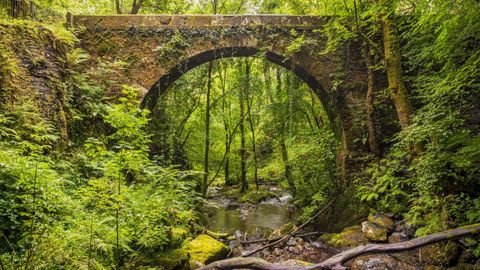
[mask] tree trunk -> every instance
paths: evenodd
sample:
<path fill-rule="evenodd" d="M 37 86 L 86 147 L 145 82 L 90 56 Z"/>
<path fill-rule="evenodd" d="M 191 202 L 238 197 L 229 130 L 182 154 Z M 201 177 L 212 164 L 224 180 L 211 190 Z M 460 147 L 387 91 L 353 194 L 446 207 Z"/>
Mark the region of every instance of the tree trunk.
<path fill-rule="evenodd" d="M 122 14 L 120 2 L 120 0 L 115 0 L 116 13 L 118 14 Z"/>
<path fill-rule="evenodd" d="M 254 163 L 254 179 L 256 186 L 257 191 L 259 189 L 258 172 L 258 161 L 256 151 L 255 129 L 254 125 L 254 121 L 253 121 L 251 112 L 253 104 L 253 100 L 254 98 L 252 93 L 251 92 L 250 84 L 251 74 L 251 66 L 250 62 L 247 60 L 245 61 L 246 65 L 246 79 L 245 81 L 247 90 L 246 93 L 246 100 L 248 108 L 248 120 L 250 128 L 252 139 L 252 147 Z"/>
<path fill-rule="evenodd" d="M 132 3 L 132 7 L 131 14 L 138 14 L 139 11 L 143 3 L 143 0 L 138 0 L 138 3 L 137 0 L 134 0 L 133 5 Z"/>
<path fill-rule="evenodd" d="M 241 192 L 247 191 L 248 187 L 248 183 L 246 177 L 246 138 L 245 134 L 244 117 L 245 111 L 244 104 L 245 98 L 244 98 L 246 90 L 246 84 L 244 84 L 243 87 L 240 87 L 239 99 L 240 111 L 240 115 L 241 119 L 240 122 L 241 144 L 240 154 L 241 156 L 241 173 L 240 177 L 241 187 Z"/>
<path fill-rule="evenodd" d="M 365 103 L 367 114 L 368 141 L 370 150 L 376 157 L 380 157 L 380 148 L 378 139 L 376 126 L 375 119 L 374 105 L 375 93 L 375 81 L 374 72 L 372 66 L 372 62 L 368 45 L 364 45 L 363 51 L 365 63 L 367 68 L 367 93 Z"/>
<path fill-rule="evenodd" d="M 406 129 L 410 124 L 410 119 L 412 111 L 412 107 L 410 102 L 405 84 L 401 62 L 401 56 L 397 30 L 394 20 L 389 14 L 382 14 L 383 28 L 383 32 L 384 50 L 389 88 L 391 92 L 393 100 L 402 130 Z M 388 8 L 389 8 L 389 4 L 383 4 Z"/>
<path fill-rule="evenodd" d="M 209 161 L 210 139 L 210 104 L 211 94 L 212 80 L 212 76 L 213 62 L 210 62 L 208 69 L 208 79 L 206 99 L 205 123 L 205 142 L 204 165 L 204 176 L 201 188 L 202 193 L 205 197 L 207 192 L 208 187 L 209 165 Z"/>
<path fill-rule="evenodd" d="M 230 179 L 229 172 L 229 164 L 230 142 L 230 132 L 229 128 L 227 115 L 230 116 L 230 108 L 228 111 L 228 115 L 226 109 L 227 106 L 225 98 L 226 98 L 226 84 L 227 72 L 227 68 L 225 65 L 223 74 L 220 74 L 220 78 L 222 81 L 221 85 L 222 89 L 222 110 L 223 120 L 225 135 L 225 149 L 224 176 L 224 182 L 227 186 L 230 182 L 229 177 Z M 221 68 L 219 70 L 221 73 Z"/>
<path fill-rule="evenodd" d="M 292 193 L 295 196 L 296 190 L 292 175 L 292 170 L 291 165 L 288 158 L 288 153 L 287 149 L 285 135 L 286 131 L 286 127 L 285 112 L 278 119 L 281 124 L 279 131 L 278 129 L 279 135 L 279 142 L 282 158 L 283 164 L 284 162 L 285 175 L 287 182 Z M 282 85 L 281 70 L 277 69 L 276 77 L 277 81 L 277 96 L 280 98 L 282 90 Z M 290 86 L 288 81 L 287 83 L 287 87 Z"/>

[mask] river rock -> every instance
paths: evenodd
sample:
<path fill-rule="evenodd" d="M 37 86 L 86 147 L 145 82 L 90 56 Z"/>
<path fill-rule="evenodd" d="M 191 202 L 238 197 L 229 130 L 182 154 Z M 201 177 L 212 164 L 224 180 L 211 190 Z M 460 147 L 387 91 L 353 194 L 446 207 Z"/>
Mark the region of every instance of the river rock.
<path fill-rule="evenodd" d="M 403 233 L 397 232 L 393 232 L 388 238 L 388 242 L 391 243 L 397 243 L 407 241 L 409 238 Z"/>
<path fill-rule="evenodd" d="M 289 239 L 286 244 L 289 246 L 290 246 L 296 245 L 296 239 L 293 237 Z"/>
<path fill-rule="evenodd" d="M 388 232 L 391 233 L 394 231 L 395 231 L 395 222 L 389 217 L 383 214 L 378 213 L 376 214 L 370 214 L 368 217 L 368 221 L 369 221 L 387 229 Z"/>
<path fill-rule="evenodd" d="M 275 256 L 279 256 L 282 255 L 282 250 L 279 248 L 275 248 L 273 252 L 271 253 Z"/>
<path fill-rule="evenodd" d="M 328 233 L 321 236 L 319 243 L 323 241 L 332 246 L 341 248 L 350 247 L 355 247 L 364 244 L 368 242 L 368 240 L 362 231 L 360 226 L 354 226 L 345 228 L 342 232 L 338 233 Z"/>
<path fill-rule="evenodd" d="M 190 255 L 189 264 L 190 269 L 196 269 L 202 266 L 212 262 L 226 258 L 230 252 L 230 248 L 221 242 L 205 234 L 201 234 L 185 246 L 185 249 L 188 253 Z"/>
<path fill-rule="evenodd" d="M 450 265 L 458 259 L 460 255 L 460 248 L 459 244 L 454 241 L 449 241 L 445 243 L 439 243 L 431 245 L 426 246 L 419 249 L 420 259 L 421 257 L 422 263 L 429 265 L 433 265 L 445 267 Z"/>
<path fill-rule="evenodd" d="M 286 266 L 311 266 L 314 264 L 307 262 L 303 261 L 294 259 L 288 259 L 290 260 L 282 261 L 279 263 Z"/>
<path fill-rule="evenodd" d="M 415 234 L 416 230 L 414 226 L 407 224 L 404 220 L 396 222 L 396 226 L 395 231 L 398 232 L 402 233 L 408 237 L 409 238 L 411 238 L 415 236 Z"/>
<path fill-rule="evenodd" d="M 361 256 L 355 259 L 352 264 L 351 269 L 354 270 L 395 270 L 399 269 L 406 270 L 413 270 L 420 269 L 413 264 L 407 261 L 400 260 L 390 255 L 384 254 L 375 254 L 373 255 L 369 255 Z"/>
<path fill-rule="evenodd" d="M 383 242 L 387 241 L 387 229 L 384 227 L 378 225 L 369 221 L 366 221 L 361 224 L 362 226 L 362 231 L 368 239 L 369 239 L 375 242 Z"/>
<path fill-rule="evenodd" d="M 293 199 L 293 196 L 289 194 L 285 195 L 279 198 L 279 201 L 284 204 L 288 203 L 289 202 Z"/>

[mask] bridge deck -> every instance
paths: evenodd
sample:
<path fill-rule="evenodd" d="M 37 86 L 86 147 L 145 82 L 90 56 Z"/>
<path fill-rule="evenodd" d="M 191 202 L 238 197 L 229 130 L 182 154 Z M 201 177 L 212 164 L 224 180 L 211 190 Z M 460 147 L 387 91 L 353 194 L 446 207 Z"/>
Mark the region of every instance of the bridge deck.
<path fill-rule="evenodd" d="M 152 28 L 164 27 L 167 28 L 200 28 L 217 27 L 240 26 L 290 26 L 313 27 L 322 25 L 325 21 L 325 17 L 309 16 L 273 15 L 73 15 L 69 13 L 67 16 L 67 24 L 75 26 L 83 26 L 87 28 L 122 29 L 131 27 Z"/>

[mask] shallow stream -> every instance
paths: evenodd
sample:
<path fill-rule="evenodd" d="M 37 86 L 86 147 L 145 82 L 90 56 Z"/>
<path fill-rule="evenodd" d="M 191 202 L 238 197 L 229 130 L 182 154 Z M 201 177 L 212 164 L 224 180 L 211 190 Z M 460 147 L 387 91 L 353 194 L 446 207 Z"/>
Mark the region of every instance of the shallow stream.
<path fill-rule="evenodd" d="M 225 203 L 224 201 L 214 201 L 215 205 L 209 208 L 210 213 L 208 222 L 210 230 L 218 232 L 225 232 L 230 234 L 234 234 L 238 231 L 245 232 L 254 230 L 256 228 L 266 228 L 274 230 L 289 222 L 295 222 L 297 219 L 297 212 L 287 203 L 282 203 L 277 199 L 273 199 L 261 203 L 257 205 L 238 205 Z"/>

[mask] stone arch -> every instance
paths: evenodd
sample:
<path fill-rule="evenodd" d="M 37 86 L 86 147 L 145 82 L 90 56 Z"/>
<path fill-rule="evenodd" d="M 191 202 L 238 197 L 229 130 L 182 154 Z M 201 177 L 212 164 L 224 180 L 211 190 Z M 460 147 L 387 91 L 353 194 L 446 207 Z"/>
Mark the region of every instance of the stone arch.
<path fill-rule="evenodd" d="M 299 64 L 288 58 L 280 55 L 271 51 L 264 51 L 255 47 L 222 47 L 209 50 L 198 53 L 179 63 L 164 74 L 160 78 L 147 92 L 142 101 L 141 106 L 152 110 L 155 106 L 160 96 L 165 93 L 176 80 L 189 71 L 201 65 L 218 59 L 238 57 L 250 57 L 258 55 L 263 55 L 266 60 L 292 71 L 296 75 L 310 87 L 318 97 L 326 112 L 333 130 L 338 137 L 340 134 L 340 129 L 338 123 L 338 112 L 334 109 L 334 104 L 327 92 L 319 81 L 303 67 Z"/>

